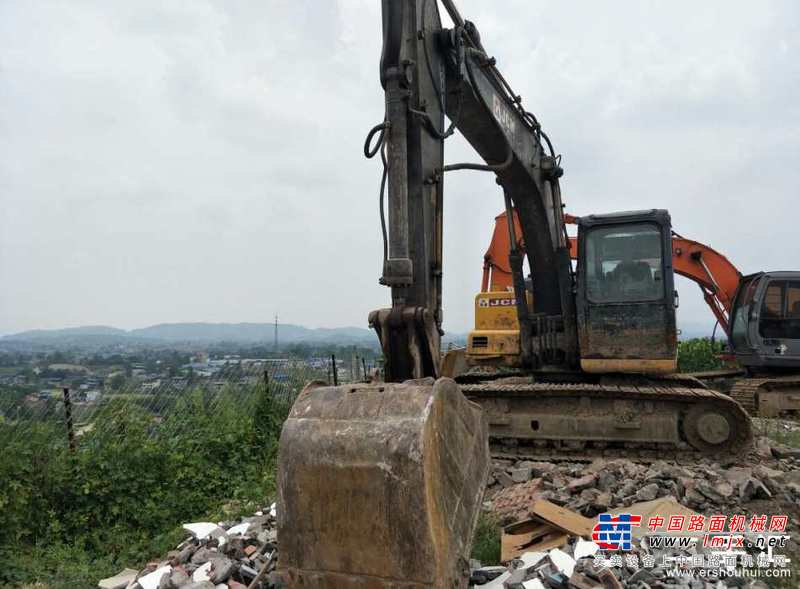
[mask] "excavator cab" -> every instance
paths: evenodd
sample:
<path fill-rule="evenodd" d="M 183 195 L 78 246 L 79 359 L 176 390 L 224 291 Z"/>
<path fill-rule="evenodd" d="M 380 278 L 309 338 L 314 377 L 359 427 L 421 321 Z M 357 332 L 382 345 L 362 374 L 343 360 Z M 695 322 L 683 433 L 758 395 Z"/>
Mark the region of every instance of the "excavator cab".
<path fill-rule="evenodd" d="M 674 372 L 677 365 L 676 295 L 674 285 L 671 251 L 671 226 L 669 213 L 664 210 L 649 210 L 580 217 L 578 221 L 577 321 L 582 370 L 592 373 L 608 373 L 615 372 L 657 374 Z"/>
<path fill-rule="evenodd" d="M 578 256 L 576 308 L 581 368 L 588 373 L 622 372 L 627 373 L 666 374 L 675 372 L 677 365 L 676 293 L 674 289 L 671 223 L 667 210 L 646 210 L 575 218 L 578 228 L 577 246 Z M 473 365 L 489 365 L 520 366 L 520 334 L 516 308 L 516 296 L 510 280 L 510 270 L 504 266 L 508 245 L 505 215 L 500 215 L 486 259 L 491 259 L 491 274 L 485 268 L 482 290 L 475 298 L 475 329 L 469 334 L 466 352 L 467 362 Z M 525 295 L 530 306 L 532 293 L 527 287 Z"/>
<path fill-rule="evenodd" d="M 737 359 L 742 365 L 754 368 L 800 368 L 800 272 L 769 272 L 750 275 L 743 278 L 735 298 L 732 315 L 732 344 Z"/>

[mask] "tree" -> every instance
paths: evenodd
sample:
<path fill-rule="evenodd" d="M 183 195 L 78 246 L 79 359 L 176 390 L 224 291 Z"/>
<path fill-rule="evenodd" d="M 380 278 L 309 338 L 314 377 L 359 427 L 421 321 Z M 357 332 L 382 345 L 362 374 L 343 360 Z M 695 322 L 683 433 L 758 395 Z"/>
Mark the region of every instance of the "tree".
<path fill-rule="evenodd" d="M 125 383 L 126 379 L 124 374 L 120 372 L 116 372 L 109 377 L 108 383 L 110 388 L 114 390 L 118 390 L 122 389 Z"/>

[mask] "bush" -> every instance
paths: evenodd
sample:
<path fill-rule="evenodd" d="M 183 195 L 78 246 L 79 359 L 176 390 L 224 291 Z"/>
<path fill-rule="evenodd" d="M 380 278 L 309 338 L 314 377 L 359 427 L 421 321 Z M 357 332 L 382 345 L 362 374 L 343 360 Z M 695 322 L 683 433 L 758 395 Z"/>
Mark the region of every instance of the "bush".
<path fill-rule="evenodd" d="M 695 372 L 713 370 L 722 368 L 723 364 L 718 355 L 725 351 L 725 346 L 720 342 L 713 342 L 708 338 L 698 338 L 680 342 L 678 346 L 678 368 L 680 372 Z"/>
<path fill-rule="evenodd" d="M 221 516 L 224 505 L 234 503 L 241 514 L 264 504 L 274 493 L 274 472 L 277 442 L 290 402 L 274 398 L 262 384 L 254 392 L 231 388 L 213 395 L 199 389 L 181 397 L 162 420 L 136 403 L 120 399 L 109 403 L 95 415 L 91 430 L 81 438 L 76 452 L 65 447 L 63 425 L 56 423 L 25 423 L 25 435 L 9 435 L 22 424 L 0 424 L 0 441 L 6 441 L 0 460 L 0 529 L 5 530 L 0 542 L 0 586 L 17 586 L 23 582 L 43 582 L 54 588 L 95 587 L 98 578 L 116 573 L 119 568 L 144 562 L 148 558 L 162 555 L 181 539 L 180 524 L 202 517 Z"/>

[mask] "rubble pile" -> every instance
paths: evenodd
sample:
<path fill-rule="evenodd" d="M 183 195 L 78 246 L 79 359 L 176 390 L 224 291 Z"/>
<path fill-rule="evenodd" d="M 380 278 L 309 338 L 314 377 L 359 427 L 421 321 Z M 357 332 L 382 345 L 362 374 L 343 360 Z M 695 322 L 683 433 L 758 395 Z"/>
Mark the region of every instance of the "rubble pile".
<path fill-rule="evenodd" d="M 800 451 L 759 438 L 753 454 L 722 462 L 712 460 L 640 462 L 622 458 L 598 458 L 590 462 L 552 462 L 525 460 L 495 459 L 486 489 L 484 509 L 494 514 L 504 529 L 501 544 L 503 566 L 484 566 L 472 560 L 470 586 L 483 589 L 646 589 L 688 587 L 692 589 L 765 588 L 763 581 L 745 577 L 741 560 L 720 563 L 720 554 L 696 541 L 680 547 L 650 546 L 651 537 L 638 531 L 630 537 L 630 545 L 620 552 L 601 550 L 602 541 L 593 535 L 599 514 L 640 513 L 643 519 L 652 514 L 692 514 L 779 512 L 790 514 L 787 532 L 796 539 L 800 512 Z M 213 523 L 203 522 L 183 525 L 190 536 L 160 562 L 152 562 L 142 571 L 128 569 L 98 583 L 100 589 L 274 589 L 284 586 L 275 573 L 278 552 L 276 511 L 274 506 L 238 521 Z M 735 559 L 760 557 L 756 551 L 735 551 Z"/>
<path fill-rule="evenodd" d="M 800 450 L 780 446 L 762 438 L 757 442 L 755 454 L 735 461 L 721 462 L 705 459 L 682 463 L 663 461 L 642 463 L 627 459 L 596 459 L 590 463 L 566 462 L 545 462 L 525 460 L 494 460 L 486 495 L 487 506 L 504 524 L 526 518 L 534 499 L 544 499 L 568 508 L 587 517 L 594 517 L 603 512 L 670 495 L 688 508 L 702 512 L 747 512 L 747 504 L 756 500 L 766 500 L 791 506 L 800 504 Z"/>
<path fill-rule="evenodd" d="M 607 554 L 593 542 L 575 537 L 569 544 L 546 551 L 526 552 L 510 562 L 508 566 L 481 567 L 479 562 L 472 561 L 470 586 L 480 589 L 659 589 L 682 587 L 694 589 L 725 589 L 732 588 L 759 589 L 767 587 L 762 580 L 737 576 L 737 569 L 716 558 L 699 544 L 687 549 L 650 549 L 644 541 L 622 554 Z"/>
<path fill-rule="evenodd" d="M 209 522 L 190 523 L 183 526 L 190 536 L 167 555 L 163 561 L 149 563 L 147 567 L 140 571 L 126 569 L 113 577 L 98 582 L 98 589 L 268 589 L 273 587 L 267 576 L 274 571 L 277 559 L 277 531 L 275 505 L 270 508 L 238 521 L 213 523 Z"/>
<path fill-rule="evenodd" d="M 780 564 L 755 548 L 754 535 L 746 533 L 748 549 L 722 551 L 703 544 L 700 532 L 691 543 L 676 548 L 653 544 L 643 525 L 631 537 L 630 546 L 621 551 L 603 550 L 589 539 L 600 514 L 641 513 L 643 523 L 652 515 L 683 515 L 687 521 L 694 516 L 720 514 L 789 514 L 786 532 L 794 539 L 800 530 L 800 452 L 764 438 L 757 439 L 752 454 L 720 461 L 706 458 L 682 461 L 641 461 L 623 458 L 597 458 L 590 462 L 560 462 L 495 459 L 483 505 L 504 527 L 501 558 L 508 566 L 483 567 L 473 561 L 471 584 L 482 589 L 594 589 L 690 587 L 694 589 L 765 588 L 764 580 L 748 577 L 746 571 L 755 567 L 786 567 L 789 560 L 776 556 Z"/>

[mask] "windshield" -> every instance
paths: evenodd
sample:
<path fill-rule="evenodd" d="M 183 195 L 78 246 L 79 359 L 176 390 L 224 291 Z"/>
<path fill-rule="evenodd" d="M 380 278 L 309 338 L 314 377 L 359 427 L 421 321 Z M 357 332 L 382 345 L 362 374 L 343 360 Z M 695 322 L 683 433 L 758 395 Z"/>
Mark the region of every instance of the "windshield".
<path fill-rule="evenodd" d="M 800 281 L 782 280 L 776 280 L 770 282 L 765 293 L 762 304 L 759 321 L 759 332 L 762 338 L 787 339 L 800 339 Z"/>
<path fill-rule="evenodd" d="M 662 240 L 659 228 L 652 223 L 639 223 L 595 228 L 590 230 L 586 238 L 586 258 L 585 262 L 588 298 L 593 302 L 626 302 L 659 300 L 664 297 Z"/>

